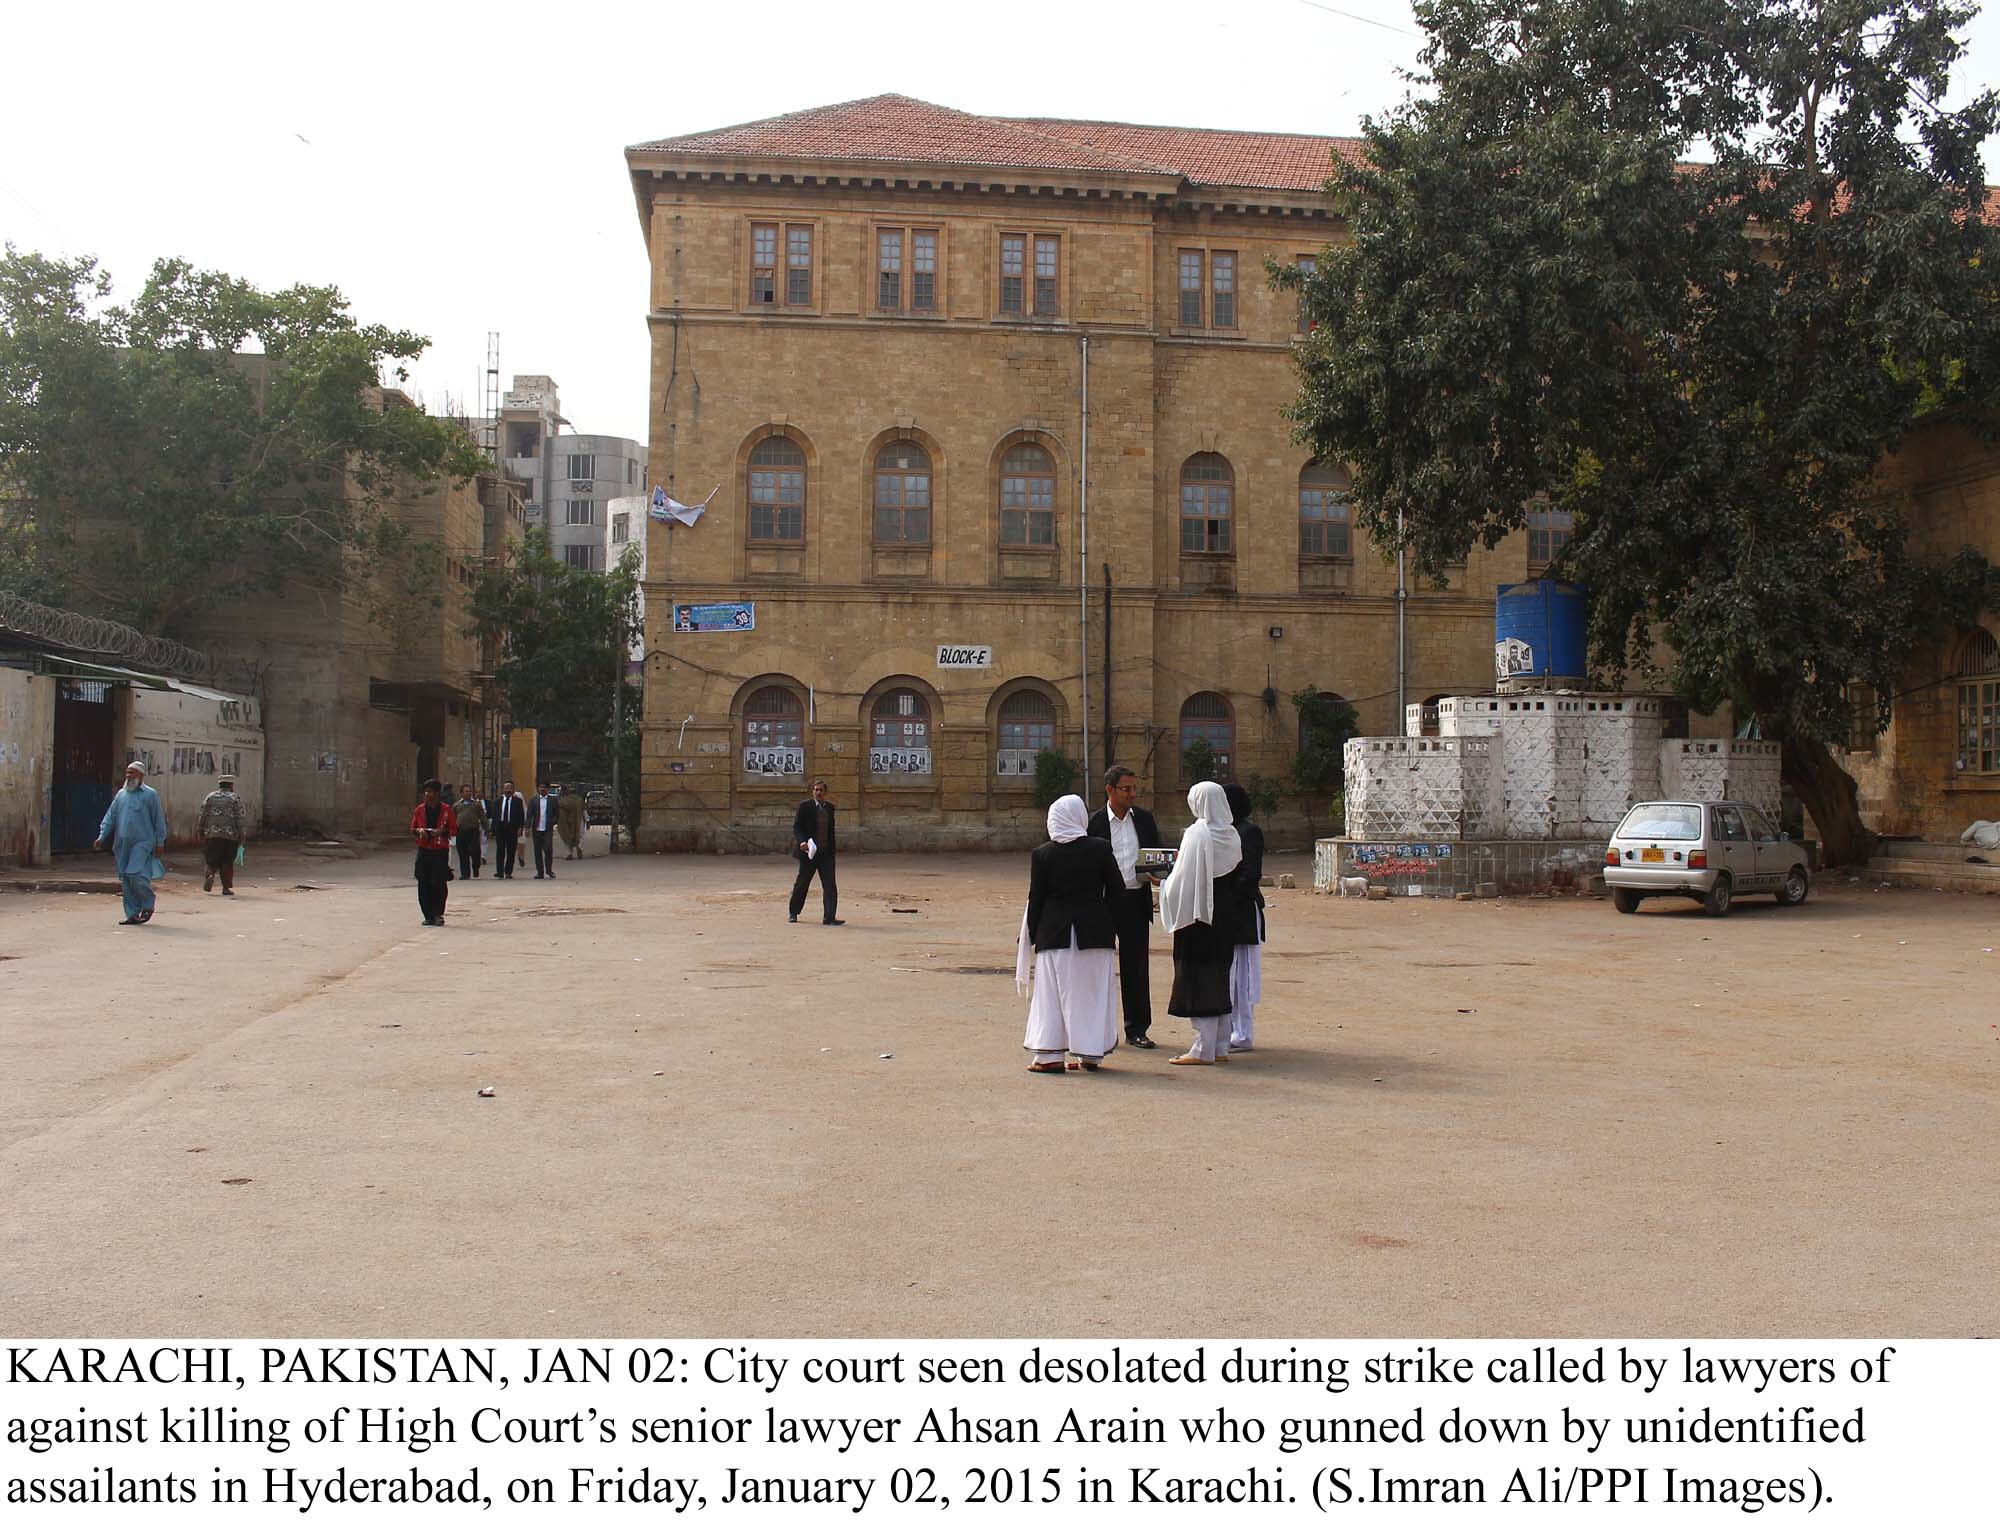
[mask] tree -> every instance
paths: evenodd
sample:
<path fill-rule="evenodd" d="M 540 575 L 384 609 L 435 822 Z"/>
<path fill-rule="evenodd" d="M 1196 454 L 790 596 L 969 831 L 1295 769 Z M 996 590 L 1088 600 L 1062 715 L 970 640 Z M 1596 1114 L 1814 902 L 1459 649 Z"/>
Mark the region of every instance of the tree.
<path fill-rule="evenodd" d="M 1729 701 L 1783 746 L 1784 770 L 1837 862 L 1867 852 L 1853 785 L 1827 747 L 1847 734 L 1851 683 L 1892 695 L 1916 646 L 2000 595 L 1993 572 L 1975 555 L 1928 562 L 1910 552 L 1902 508 L 1878 489 L 1878 462 L 1927 410 L 1991 410 L 2000 369 L 2000 259 L 1978 152 L 2000 115 L 1992 90 L 1953 111 L 1942 108 L 1969 9 L 1946 0 L 1419 0 L 1426 37 L 1416 97 L 1366 132 L 1366 151 L 1329 183 L 1349 236 L 1306 278 L 1280 271 L 1318 326 L 1299 348 L 1300 390 L 1291 412 L 1301 442 L 1352 469 L 1359 520 L 1381 545 L 1404 541 L 1426 573 L 1522 527 L 1529 504 L 1573 515 L 1575 532 L 1556 570 L 1590 585 L 1593 658 L 1616 681 L 1665 643 L 1677 691 L 1701 709 Z"/>
<path fill-rule="evenodd" d="M 1310 684 L 1290 696 L 1299 717 L 1300 743 L 1289 770 L 1292 791 L 1316 836 L 1320 812 L 1344 787 L 1344 742 L 1360 733 L 1358 711 L 1335 694 L 1323 692 Z"/>
<path fill-rule="evenodd" d="M 1053 748 L 1043 748 L 1036 751 L 1033 800 L 1038 807 L 1046 810 L 1059 799 L 1074 791 L 1078 768 L 1077 763 L 1065 753 Z"/>
<path fill-rule="evenodd" d="M 626 678 L 627 650 L 640 618 L 636 547 L 631 547 L 612 571 L 599 574 L 555 559 L 544 532 L 532 529 L 507 563 L 483 574 L 473 594 L 473 618 L 481 638 L 497 640 L 501 652 L 494 679 L 514 723 L 574 735 L 583 743 L 583 769 L 592 779 L 609 776 L 614 680 L 624 685 L 622 711 L 627 733 L 621 764 L 629 807 L 636 799 L 635 741 L 640 713 L 640 687 Z"/>
<path fill-rule="evenodd" d="M 111 280 L 91 259 L 55 260 L 8 245 L 0 256 L 0 478 L 13 498 L 0 525 L 0 585 L 130 623 L 151 634 L 174 634 L 207 609 L 245 591 L 278 588 L 295 576 L 335 587 L 423 557 L 384 502 L 414 486 L 472 476 L 484 462 L 462 429 L 383 396 L 384 374 L 400 382 L 429 342 L 416 333 L 357 323 L 336 288 L 304 286 L 268 293 L 233 277 L 162 259 L 130 305 L 111 305 Z"/>
<path fill-rule="evenodd" d="M 1218 765 L 1217 753 L 1211 743 L 1205 737 L 1197 737 L 1182 752 L 1182 769 L 1184 780 L 1190 784 L 1214 780 Z"/>

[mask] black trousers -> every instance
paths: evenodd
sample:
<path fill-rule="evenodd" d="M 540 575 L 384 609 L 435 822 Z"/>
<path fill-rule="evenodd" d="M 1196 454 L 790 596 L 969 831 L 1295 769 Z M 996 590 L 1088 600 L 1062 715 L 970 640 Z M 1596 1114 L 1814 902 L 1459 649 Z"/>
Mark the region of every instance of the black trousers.
<path fill-rule="evenodd" d="M 830 922 L 837 917 L 837 890 L 834 853 L 822 850 L 815 858 L 800 857 L 797 877 L 790 896 L 789 913 L 792 917 L 798 916 L 804 905 L 810 884 L 815 873 L 819 875 L 823 899 L 823 920 Z"/>
<path fill-rule="evenodd" d="M 1151 1013 L 1148 954 L 1152 889 L 1148 885 L 1125 891 L 1111 907 L 1117 935 L 1119 978 L 1124 1027 L 1128 1039 L 1148 1035 Z"/>
<path fill-rule="evenodd" d="M 421 912 L 426 921 L 442 919 L 446 908 L 450 868 L 449 851 L 418 849 L 415 867 L 415 875 Z"/>
<path fill-rule="evenodd" d="M 480 833 L 478 827 L 469 827 L 458 832 L 456 838 L 459 867 L 459 877 L 462 881 L 476 876 L 481 854 Z"/>
<path fill-rule="evenodd" d="M 496 876 L 500 878 L 512 878 L 518 853 L 518 827 L 501 827 L 494 830 Z"/>
<path fill-rule="evenodd" d="M 531 834 L 534 865 L 537 876 L 553 876 L 553 831 L 533 831 Z"/>

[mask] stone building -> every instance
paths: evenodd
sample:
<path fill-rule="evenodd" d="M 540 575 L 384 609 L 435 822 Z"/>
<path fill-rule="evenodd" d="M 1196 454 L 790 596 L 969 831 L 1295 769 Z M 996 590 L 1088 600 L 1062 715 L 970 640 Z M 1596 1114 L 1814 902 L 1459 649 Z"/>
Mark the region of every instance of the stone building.
<path fill-rule="evenodd" d="M 1971 820 L 2000 820 L 2000 619 L 1989 610 L 1975 626 L 1947 630 L 1926 645 L 1909 665 L 1893 701 L 1891 725 L 1880 737 L 1872 733 L 1878 696 L 1870 689 L 1855 692 L 1856 736 L 1842 763 L 1857 781 L 1862 818 L 1878 833 L 1954 844 Z M 1882 466 L 1884 488 L 1908 500 L 1912 545 L 1941 558 L 1968 546 L 2000 565 L 2000 452 L 1961 426 L 1943 422 L 1915 431 Z"/>
<path fill-rule="evenodd" d="M 1300 741 L 1291 694 L 1309 684 L 1353 702 L 1365 733 L 1397 733 L 1396 572 L 1351 524 L 1341 463 L 1309 460 L 1279 413 L 1293 393 L 1297 300 L 1270 287 L 1266 267 L 1309 261 L 1341 234 L 1321 192 L 1340 139 L 971 115 L 892 95 L 634 146 L 626 154 L 650 261 L 652 476 L 683 502 L 713 501 L 694 527 L 648 523 L 646 722 L 640 843 L 653 848 L 782 843 L 805 776 L 827 775 L 853 841 L 868 845 L 1010 845 L 1042 837 L 1031 774 L 1038 749 L 1133 765 L 1169 817 L 1183 812 L 1183 751 L 1206 739 L 1228 774 L 1282 776 Z M 1408 606 L 1408 697 L 1491 687 L 1495 585 L 1532 575 L 1530 535 L 1472 555 L 1441 587 L 1412 585 Z M 1532 548 L 1545 561 L 1564 531 L 1541 523 Z"/>
<path fill-rule="evenodd" d="M 521 374 L 503 397 L 496 440 L 504 473 L 523 484 L 528 526 L 546 531 L 555 558 L 585 569 L 605 571 L 605 537 L 611 499 L 641 491 L 647 485 L 644 447 L 625 437 L 561 433 L 570 421 L 561 414 L 559 392 L 551 376 Z M 475 434 L 484 430 L 486 419 L 474 420 Z"/>

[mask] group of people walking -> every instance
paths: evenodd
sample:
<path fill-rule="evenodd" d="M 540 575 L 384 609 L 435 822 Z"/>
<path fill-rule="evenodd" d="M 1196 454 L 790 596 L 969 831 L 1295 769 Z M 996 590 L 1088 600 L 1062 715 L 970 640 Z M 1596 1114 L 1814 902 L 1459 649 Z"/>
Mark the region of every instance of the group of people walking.
<path fill-rule="evenodd" d="M 1016 988 L 1030 1000 L 1024 1046 L 1030 1053 L 1029 1073 L 1044 1074 L 1097 1070 L 1117 1044 L 1119 1009 L 1112 1001 L 1114 973 L 1119 987 L 1126 1040 L 1134 1047 L 1153 1048 L 1148 956 L 1154 885 L 1162 875 L 1143 855 L 1161 844 L 1154 817 L 1136 805 L 1137 781 L 1130 768 L 1113 767 L 1105 776 L 1106 807 L 1090 815 L 1077 795 L 1060 798 L 1048 811 L 1049 840 L 1031 855 L 1029 895 L 1017 942 Z M 1265 845 L 1246 790 L 1202 781 L 1187 796 L 1192 819 L 1160 887 L 1160 920 L 1173 939 L 1174 978 L 1168 1013 L 1191 1021 L 1194 1041 L 1169 1063 L 1207 1067 L 1254 1046 L 1254 1009 L 1261 996 L 1261 945 L 1267 938 L 1261 880 Z"/>
<path fill-rule="evenodd" d="M 554 878 L 554 842 L 559 835 L 565 846 L 565 860 L 581 858 L 588 822 L 582 791 L 568 787 L 560 797 L 551 795 L 549 783 L 540 783 L 533 798 L 519 794 L 510 780 L 504 783 L 498 796 L 481 800 L 468 784 L 459 786 L 455 802 L 448 784 L 427 779 L 409 827 L 416 844 L 415 878 L 424 925 L 442 925 L 449 892 L 452 852 L 456 849 L 459 879 L 479 878 L 487 862 L 485 847 L 489 836 L 494 848 L 494 877 L 508 880 L 514 876 L 522 834 L 529 836 L 536 879 Z"/>

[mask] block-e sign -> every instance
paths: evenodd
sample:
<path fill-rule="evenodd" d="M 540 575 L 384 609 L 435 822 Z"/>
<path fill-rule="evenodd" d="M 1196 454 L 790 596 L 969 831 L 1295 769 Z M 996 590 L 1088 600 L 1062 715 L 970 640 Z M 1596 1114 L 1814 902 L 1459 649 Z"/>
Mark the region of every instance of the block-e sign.
<path fill-rule="evenodd" d="M 984 645 L 938 645 L 937 650 L 937 667 L 941 669 L 959 669 L 990 668 L 993 664 L 991 647 Z"/>

